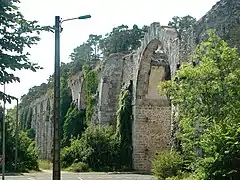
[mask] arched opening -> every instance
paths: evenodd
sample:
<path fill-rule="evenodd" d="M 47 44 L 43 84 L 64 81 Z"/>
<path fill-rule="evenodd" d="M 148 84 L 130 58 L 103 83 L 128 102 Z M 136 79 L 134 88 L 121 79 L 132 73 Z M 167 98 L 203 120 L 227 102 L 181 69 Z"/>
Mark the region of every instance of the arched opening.
<path fill-rule="evenodd" d="M 163 44 L 157 39 L 153 39 L 147 46 L 142 54 L 140 61 L 137 78 L 136 85 L 136 89 L 134 111 L 133 140 L 133 159 L 134 169 L 144 171 L 151 171 L 151 162 L 153 157 L 157 152 L 168 148 L 168 146 L 170 139 L 171 110 L 170 103 L 168 100 L 166 95 L 161 95 L 158 91 L 158 86 L 160 82 L 171 79 L 170 67 L 169 62 L 169 55 L 164 50 Z"/>

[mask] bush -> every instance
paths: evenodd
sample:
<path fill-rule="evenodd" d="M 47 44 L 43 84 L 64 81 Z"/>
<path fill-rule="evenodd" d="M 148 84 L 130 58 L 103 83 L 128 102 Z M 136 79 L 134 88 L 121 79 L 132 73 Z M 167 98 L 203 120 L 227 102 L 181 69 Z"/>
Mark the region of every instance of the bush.
<path fill-rule="evenodd" d="M 62 166 L 65 168 L 70 166 L 74 163 L 82 162 L 88 164 L 89 168 L 95 171 L 102 171 L 115 170 L 118 166 L 117 162 L 118 158 L 117 144 L 114 138 L 114 131 L 112 127 L 108 126 L 104 126 L 100 128 L 98 126 L 90 125 L 82 135 L 81 139 L 75 139 L 71 140 L 71 144 L 69 147 L 65 147 L 62 151 L 61 156 L 62 162 Z"/>
<path fill-rule="evenodd" d="M 18 146 L 18 161 L 17 170 L 22 172 L 30 170 L 39 170 L 38 157 L 38 153 L 36 148 L 35 147 L 35 142 L 31 139 L 28 137 L 26 132 L 21 132 L 19 133 Z M 15 139 L 10 129 L 7 129 L 6 134 L 6 171 L 11 171 L 9 172 L 15 171 L 15 148 L 14 150 L 15 144 Z M 1 155 L 2 154 L 2 150 L 0 150 Z M 2 143 L 0 143 L 1 147 L 2 145 Z"/>
<path fill-rule="evenodd" d="M 20 169 L 21 171 L 34 170 L 39 170 L 38 157 L 38 152 L 36 148 L 35 143 L 33 140 L 28 137 L 26 132 L 20 132 L 19 137 L 19 151 L 18 153 L 19 157 L 19 161 Z"/>
<path fill-rule="evenodd" d="M 173 177 L 166 178 L 166 180 L 198 180 L 195 176 L 194 174 L 189 174 L 191 173 L 179 171 L 177 176 L 173 176 Z"/>
<path fill-rule="evenodd" d="M 157 155 L 155 157 L 153 161 L 153 170 L 152 168 L 153 173 L 158 179 L 159 180 L 164 180 L 169 177 L 176 176 L 178 175 L 178 171 L 180 171 L 183 166 L 184 162 L 182 157 L 175 151 L 165 151 L 161 152 Z"/>
<path fill-rule="evenodd" d="M 68 171 L 77 172 L 88 172 L 89 170 L 88 165 L 87 164 L 82 162 L 77 162 L 79 163 L 74 163 L 68 168 L 67 169 Z"/>
<path fill-rule="evenodd" d="M 86 115 L 85 114 L 85 110 L 78 110 L 78 108 L 74 105 L 76 104 L 71 104 L 70 108 L 69 108 L 65 117 L 64 116 L 63 133 L 63 137 L 62 144 L 65 146 L 69 146 L 70 144 L 70 139 L 72 138 L 76 138 L 81 135 L 86 127 L 85 123 L 85 119 Z"/>
<path fill-rule="evenodd" d="M 71 139 L 70 146 L 68 147 L 64 147 L 61 152 L 61 164 L 63 168 L 66 168 L 70 166 L 75 162 L 80 162 L 83 157 L 87 154 L 85 150 L 84 152 L 84 148 L 82 144 L 80 139 Z"/>

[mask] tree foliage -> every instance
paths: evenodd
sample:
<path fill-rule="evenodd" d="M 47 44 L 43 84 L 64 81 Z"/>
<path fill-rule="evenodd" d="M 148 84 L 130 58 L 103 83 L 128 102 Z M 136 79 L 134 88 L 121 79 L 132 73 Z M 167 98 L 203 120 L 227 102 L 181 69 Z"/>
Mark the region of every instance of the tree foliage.
<path fill-rule="evenodd" d="M 31 139 L 28 137 L 26 132 L 20 131 L 19 134 L 18 139 L 16 139 L 15 134 L 15 121 L 16 115 L 14 114 L 10 111 L 9 110 L 5 117 L 6 123 L 6 151 L 5 149 L 6 155 L 6 171 L 14 171 L 15 169 L 15 163 L 14 165 L 15 159 L 15 154 L 16 140 L 18 143 L 18 159 L 17 170 L 19 171 L 38 170 L 38 153 L 36 148 L 35 147 L 35 142 Z M 3 125 L 2 122 L 3 114 L 3 110 L 1 106 L 0 110 L 1 132 L 2 135 L 2 129 Z M 0 149 L 0 154 L 2 154 L 2 149 Z M 1 140 L 0 145 L 2 148 L 2 142 Z"/>
<path fill-rule="evenodd" d="M 158 154 L 154 157 L 152 166 L 153 170 L 152 170 L 154 175 L 156 176 L 158 180 L 164 180 L 169 177 L 177 176 L 179 171 L 180 171 L 184 163 L 183 157 L 177 152 L 175 151 L 161 151 L 163 152 L 158 152 Z"/>
<path fill-rule="evenodd" d="M 91 122 L 91 119 L 93 114 L 93 110 L 96 103 L 96 93 L 98 86 L 98 75 L 99 73 L 97 69 L 90 69 L 92 68 L 86 65 L 83 69 L 84 77 L 85 88 L 86 98 L 86 120 L 87 122 Z"/>
<path fill-rule="evenodd" d="M 196 21 L 196 18 L 193 17 L 189 15 L 183 17 L 175 16 L 173 17 L 171 21 L 169 21 L 168 25 L 176 29 L 179 34 L 180 39 L 182 35 L 186 30 L 187 30 L 195 25 Z"/>
<path fill-rule="evenodd" d="M 71 164 L 81 162 L 86 163 L 92 170 L 97 171 L 104 171 L 115 170 L 118 165 L 118 152 L 116 148 L 116 142 L 114 136 L 115 132 L 112 127 L 108 126 L 104 126 L 100 128 L 98 126 L 90 125 L 82 135 L 82 137 L 77 139 L 73 139 L 70 146 L 63 149 L 61 154 L 62 166 L 67 167 L 71 166 Z"/>
<path fill-rule="evenodd" d="M 85 117 L 86 119 L 85 110 L 78 110 L 78 109 L 73 103 L 68 110 L 66 115 L 65 115 L 63 127 L 63 144 L 64 146 L 68 146 L 70 143 L 70 139 L 73 138 L 81 137 L 82 132 L 85 130 L 86 126 L 86 122 Z"/>
<path fill-rule="evenodd" d="M 134 25 L 132 29 L 129 29 L 127 25 L 120 25 L 120 26 L 113 28 L 111 32 L 107 34 L 106 35 L 100 42 L 100 48 L 104 55 L 105 56 L 107 56 L 113 53 L 129 51 L 131 51 L 139 47 L 141 44 L 140 40 L 143 38 L 146 28 L 146 26 L 145 25 L 143 29 L 141 29 L 136 25 Z"/>
<path fill-rule="evenodd" d="M 45 26 L 40 26 L 37 21 L 32 21 L 26 20 L 19 10 L 16 4 L 19 0 L 15 0 L 11 1 L 0 1 L 0 33 L 1 37 L 0 44 L 1 48 L 0 55 L 0 84 L 12 83 L 16 81 L 18 82 L 20 81 L 19 77 L 15 76 L 12 71 L 27 69 L 34 71 L 41 68 L 41 67 L 34 63 L 30 62 L 29 57 L 29 53 L 24 51 L 26 47 L 31 47 L 37 43 L 40 39 L 38 34 L 42 31 L 50 31 L 52 28 Z M 2 100 L 4 96 L 9 102 L 12 97 L 4 95 L 2 92 L 0 97 Z"/>
<path fill-rule="evenodd" d="M 177 134 L 181 141 L 182 149 L 184 155 L 189 163 L 189 167 L 198 174 L 200 179 L 212 180 L 239 179 L 240 159 L 239 153 L 240 149 L 239 139 L 240 107 L 240 89 L 240 59 L 236 48 L 230 48 L 225 41 L 219 39 L 213 31 L 209 31 L 209 36 L 208 40 L 200 44 L 197 48 L 192 60 L 193 63 L 183 64 L 180 69 L 176 74 L 175 80 L 169 81 L 162 84 L 162 90 L 166 90 L 173 104 L 179 108 L 180 115 L 179 120 L 180 131 Z"/>

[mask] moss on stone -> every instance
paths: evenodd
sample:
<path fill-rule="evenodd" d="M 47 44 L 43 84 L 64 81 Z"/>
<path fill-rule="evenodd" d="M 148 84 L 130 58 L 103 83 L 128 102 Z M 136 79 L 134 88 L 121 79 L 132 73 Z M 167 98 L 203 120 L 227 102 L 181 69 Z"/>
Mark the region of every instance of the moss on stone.
<path fill-rule="evenodd" d="M 84 81 L 85 85 L 86 99 L 86 120 L 87 122 L 91 122 L 91 120 L 93 113 L 94 106 L 95 106 L 97 101 L 95 97 L 98 86 L 98 75 L 99 73 L 97 69 L 91 69 L 89 66 L 85 65 L 83 67 Z"/>
<path fill-rule="evenodd" d="M 131 104 L 132 100 L 132 83 L 130 83 L 125 86 L 122 89 L 120 93 L 118 103 L 117 118 L 117 122 L 116 135 L 115 133 L 116 138 L 119 143 L 119 150 L 120 156 L 119 160 L 120 162 L 120 166 L 126 170 L 130 170 L 132 167 L 132 120 L 133 122 L 132 113 L 132 108 Z"/>

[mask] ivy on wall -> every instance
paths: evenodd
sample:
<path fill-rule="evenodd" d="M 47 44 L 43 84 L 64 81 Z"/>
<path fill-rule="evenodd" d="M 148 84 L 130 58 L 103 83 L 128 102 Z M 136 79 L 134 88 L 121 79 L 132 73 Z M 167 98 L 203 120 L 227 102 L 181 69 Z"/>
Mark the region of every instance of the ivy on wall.
<path fill-rule="evenodd" d="M 81 136 L 84 131 L 86 127 L 85 120 L 85 110 L 78 110 L 78 108 L 74 105 L 76 104 L 71 104 L 64 119 L 63 130 L 63 137 L 62 142 L 63 146 L 69 146 L 71 138 L 77 138 L 78 136 L 81 137 Z"/>
<path fill-rule="evenodd" d="M 86 121 L 89 122 L 90 122 L 93 114 L 93 110 L 96 103 L 96 99 L 95 97 L 98 86 L 98 73 L 99 75 L 98 69 L 91 69 L 89 66 L 85 65 L 83 67 L 84 80 L 85 86 L 86 105 Z"/>
<path fill-rule="evenodd" d="M 117 118 L 117 122 L 116 135 L 115 133 L 116 138 L 119 143 L 119 151 L 120 159 L 119 157 L 120 165 L 120 166 L 126 170 L 132 168 L 132 123 L 133 119 L 132 114 L 132 108 L 131 104 L 132 100 L 132 80 L 131 82 L 123 87 L 120 93 L 118 103 Z"/>

